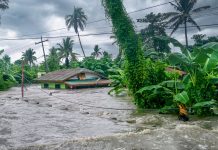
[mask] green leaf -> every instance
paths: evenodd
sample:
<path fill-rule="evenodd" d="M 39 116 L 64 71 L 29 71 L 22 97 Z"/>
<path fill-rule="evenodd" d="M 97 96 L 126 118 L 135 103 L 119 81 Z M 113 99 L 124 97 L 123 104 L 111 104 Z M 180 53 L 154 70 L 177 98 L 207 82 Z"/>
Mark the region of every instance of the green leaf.
<path fill-rule="evenodd" d="M 201 48 L 206 49 L 211 48 L 209 49 L 214 49 L 214 50 L 218 49 L 218 42 L 211 42 L 209 43 L 208 43 L 202 46 Z"/>
<path fill-rule="evenodd" d="M 215 84 L 213 85 L 218 84 L 218 78 L 214 77 L 215 78 L 209 78 L 209 83 L 211 84 Z"/>
<path fill-rule="evenodd" d="M 212 101 L 206 101 L 197 103 L 194 105 L 192 106 L 195 108 L 204 107 L 208 107 L 212 106 L 216 104 L 216 101 L 214 100 L 210 100 Z"/>
<path fill-rule="evenodd" d="M 136 92 L 139 94 L 141 94 L 146 91 L 151 91 L 156 89 L 163 88 L 162 86 L 158 85 L 150 85 L 152 86 L 147 86 L 142 88 L 138 91 Z"/>
<path fill-rule="evenodd" d="M 183 83 L 181 81 L 169 80 L 170 81 L 165 81 L 159 84 L 162 86 L 164 86 L 168 88 L 176 88 L 180 90 L 183 90 L 185 87 Z"/>
<path fill-rule="evenodd" d="M 195 58 L 194 59 L 193 61 L 201 65 L 203 69 L 205 72 L 212 71 L 218 64 L 218 43 L 214 42 L 210 43 L 209 43 L 203 46 L 199 49 L 194 50 L 193 54 L 191 55 Z"/>
<path fill-rule="evenodd" d="M 175 101 L 186 105 L 189 101 L 189 97 L 186 91 L 182 91 L 184 92 L 178 94 L 174 96 L 174 99 Z"/>
<path fill-rule="evenodd" d="M 173 53 L 169 55 L 168 60 L 171 65 L 175 66 L 179 64 L 183 64 L 186 65 L 190 63 L 190 60 L 188 59 L 189 58 L 184 55 L 185 54 L 178 53 Z"/>

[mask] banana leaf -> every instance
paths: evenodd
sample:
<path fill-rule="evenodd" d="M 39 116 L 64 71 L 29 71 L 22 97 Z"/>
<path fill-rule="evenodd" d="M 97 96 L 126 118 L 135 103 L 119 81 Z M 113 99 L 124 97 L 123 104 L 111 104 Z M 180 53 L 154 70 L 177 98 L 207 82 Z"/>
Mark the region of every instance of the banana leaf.
<path fill-rule="evenodd" d="M 173 96 L 173 92 L 169 89 L 160 85 L 150 85 L 152 86 L 148 86 L 141 88 L 138 92 L 137 90 L 136 94 L 143 94 L 145 92 L 149 92 L 150 96 L 158 95 L 161 94 L 165 93 L 166 94 L 172 94 Z"/>
<path fill-rule="evenodd" d="M 197 104 L 193 105 L 193 108 L 197 108 L 206 107 L 211 107 L 215 105 L 216 105 L 216 101 L 214 100 L 210 100 L 212 101 L 207 101 L 196 103 Z"/>
<path fill-rule="evenodd" d="M 169 88 L 176 88 L 180 90 L 184 90 L 185 86 L 184 85 L 181 81 L 169 80 L 170 81 L 165 81 L 159 84 L 162 86 Z"/>
<path fill-rule="evenodd" d="M 189 100 L 189 97 L 186 91 L 182 91 L 184 92 L 178 94 L 174 96 L 174 100 L 178 103 L 181 103 L 185 105 L 188 104 Z"/>
<path fill-rule="evenodd" d="M 201 65 L 203 69 L 205 72 L 212 71 L 218 64 L 218 43 L 216 42 L 211 42 L 213 43 L 209 43 L 203 46 L 199 49 L 195 49 L 192 55 L 194 58 L 194 60 L 193 61 Z"/>
<path fill-rule="evenodd" d="M 190 64 L 190 61 L 188 57 L 183 54 L 179 53 L 173 53 L 169 55 L 168 58 L 169 63 L 174 66 L 181 64 L 186 65 Z"/>

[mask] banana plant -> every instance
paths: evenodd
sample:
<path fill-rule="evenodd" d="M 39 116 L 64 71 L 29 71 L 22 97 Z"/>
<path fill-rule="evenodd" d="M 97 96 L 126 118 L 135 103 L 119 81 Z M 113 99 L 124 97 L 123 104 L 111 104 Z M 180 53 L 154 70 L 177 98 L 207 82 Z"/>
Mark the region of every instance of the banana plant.
<path fill-rule="evenodd" d="M 127 78 L 123 70 L 121 69 L 110 69 L 109 71 L 111 75 L 109 75 L 109 79 L 112 80 L 111 86 L 114 87 L 107 93 L 111 95 L 113 93 L 115 93 L 115 95 L 118 95 L 124 92 L 128 92 L 127 87 L 127 82 L 128 84 Z"/>
<path fill-rule="evenodd" d="M 185 86 L 185 90 L 187 91 L 190 98 L 189 101 L 195 106 L 203 106 L 204 104 L 208 104 L 212 105 L 211 101 L 212 95 L 211 97 L 209 93 L 213 86 L 215 86 L 215 85 L 218 80 L 218 76 L 217 75 L 213 76 L 214 75 L 216 71 L 215 71 L 218 64 L 218 43 L 213 42 L 215 43 L 209 43 L 199 48 L 194 49 L 192 53 L 188 52 L 187 54 L 175 53 L 173 53 L 169 55 L 168 60 L 170 65 L 177 66 L 179 67 L 187 73 L 187 75 L 183 78 L 183 82 Z"/>

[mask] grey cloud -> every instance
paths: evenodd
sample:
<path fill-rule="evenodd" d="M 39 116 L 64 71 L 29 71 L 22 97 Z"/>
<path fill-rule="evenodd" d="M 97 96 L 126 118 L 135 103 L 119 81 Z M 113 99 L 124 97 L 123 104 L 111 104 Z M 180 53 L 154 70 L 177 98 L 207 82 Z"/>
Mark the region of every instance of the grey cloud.
<path fill-rule="evenodd" d="M 16 32 L 18 36 L 21 35 L 44 32 L 51 30 L 49 24 L 53 25 L 54 21 L 48 22 L 52 17 L 59 17 L 64 19 L 65 15 L 73 13 L 73 8 L 74 6 L 83 8 L 88 17 L 88 22 L 90 22 L 101 19 L 105 18 L 104 9 L 101 5 L 101 0 L 11 0 L 10 5 L 10 9 L 3 13 L 1 29 L 9 29 Z M 147 7 L 170 1 L 171 0 L 124 0 L 124 4 L 128 12 Z M 110 22 L 106 20 L 106 21 L 99 22 L 91 24 L 87 24 L 87 26 L 84 33 L 92 33 L 111 32 Z M 137 18 L 141 18 L 152 11 L 156 13 L 161 12 L 173 11 L 173 8 L 169 5 L 165 5 L 136 13 L 129 15 L 135 22 Z M 20 50 L 13 47 L 21 47 L 32 43 L 29 41 L 18 42 L 8 41 L 1 41 L 0 47 L 5 46 L 9 47 L 7 51 L 12 57 L 14 53 L 24 51 L 24 49 Z M 203 14 L 196 15 L 198 24 L 208 24 L 217 23 L 217 15 L 212 15 L 208 16 L 204 13 L 210 13 L 210 11 L 205 11 Z M 99 46 L 103 49 L 107 50 L 114 55 L 116 55 L 118 51 L 117 47 L 110 44 L 110 35 L 105 35 L 103 39 L 106 43 L 100 42 Z M 93 42 L 86 43 L 86 40 L 83 40 L 83 44 L 88 54 L 90 54 L 93 48 L 96 43 L 98 44 L 99 37 L 89 37 L 88 41 L 89 40 Z M 218 0 L 199 0 L 198 6 L 207 5 L 211 5 L 213 8 L 218 6 Z M 184 42 L 184 30 L 180 29 L 172 36 L 180 40 L 178 41 Z M 44 34 L 42 35 L 46 35 L 75 34 L 73 30 L 69 33 L 65 30 L 62 31 Z M 207 29 L 201 28 L 203 29 L 202 33 L 206 32 L 210 35 L 215 33 L 216 28 Z M 194 34 L 199 32 L 195 29 L 189 29 L 189 39 Z M 61 39 L 50 40 L 49 44 L 50 46 L 54 45 L 58 42 L 61 42 Z M 75 48 L 76 52 L 81 53 L 79 45 L 75 43 Z M 65 23 L 59 24 L 55 24 L 55 28 L 62 28 Z M 1 35 L 1 38 L 8 38 L 3 35 Z M 142 24 L 134 23 L 138 26 Z M 49 46 L 46 51 L 48 53 Z M 37 53 L 38 56 L 42 53 Z M 217 13 L 216 10 L 212 11 Z M 31 46 L 34 48 L 34 44 Z M 39 47 L 36 48 L 38 51 Z M 76 36 L 74 39 L 76 40 Z"/>

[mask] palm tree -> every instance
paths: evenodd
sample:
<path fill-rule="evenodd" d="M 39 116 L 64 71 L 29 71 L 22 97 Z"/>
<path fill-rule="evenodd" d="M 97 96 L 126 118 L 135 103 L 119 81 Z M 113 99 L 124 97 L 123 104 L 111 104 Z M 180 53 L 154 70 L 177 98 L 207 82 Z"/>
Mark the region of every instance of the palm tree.
<path fill-rule="evenodd" d="M 0 0 L 0 10 L 4 11 L 5 10 L 9 8 L 9 4 L 8 6 L 9 0 Z"/>
<path fill-rule="evenodd" d="M 73 27 L 75 31 L 78 36 L 78 37 L 80 44 L 84 57 L 86 57 L 81 41 L 79 32 L 78 28 L 79 29 L 83 31 L 84 29 L 85 24 L 86 26 L 87 17 L 82 9 L 83 8 L 80 8 L 74 7 L 74 11 L 72 15 L 68 15 L 65 17 L 66 25 L 69 31 L 71 28 L 72 27 Z"/>
<path fill-rule="evenodd" d="M 4 55 L 2 59 L 6 64 L 10 64 L 11 63 L 11 59 L 9 55 L 5 54 L 7 55 Z"/>
<path fill-rule="evenodd" d="M 23 51 L 22 58 L 25 62 L 26 62 L 31 66 L 33 66 L 31 65 L 35 63 L 34 62 L 38 59 L 34 56 L 36 52 L 32 49 L 30 48 L 29 48 L 29 49 L 24 52 Z"/>
<path fill-rule="evenodd" d="M 194 13 L 198 13 L 202 11 L 203 10 L 210 8 L 210 6 L 205 6 L 199 7 L 194 9 L 194 7 L 198 0 L 173 0 L 176 2 L 174 3 L 170 2 L 171 5 L 175 8 L 176 12 L 172 12 L 168 13 L 171 17 L 171 18 L 168 22 L 169 24 L 173 24 L 169 27 L 173 29 L 171 33 L 171 35 L 178 29 L 180 25 L 184 25 L 185 31 L 186 47 L 188 47 L 188 42 L 187 27 L 187 23 L 189 23 L 193 25 L 199 30 L 201 30 L 200 26 L 196 23 L 192 17 L 193 12 Z"/>
<path fill-rule="evenodd" d="M 0 9 L 4 11 L 5 10 L 9 8 L 9 4 L 8 6 L 9 0 L 0 0 Z"/>
<path fill-rule="evenodd" d="M 106 51 L 103 51 L 102 55 L 103 53 L 103 58 L 112 58 L 112 54 L 110 54 Z"/>
<path fill-rule="evenodd" d="M 0 56 L 3 52 L 4 54 L 4 49 L 0 50 Z"/>
<path fill-rule="evenodd" d="M 57 50 L 59 51 L 59 55 L 60 59 L 65 59 L 65 64 L 68 69 L 69 67 L 69 58 L 70 56 L 72 60 L 75 59 L 77 60 L 76 53 L 73 53 L 73 47 L 74 41 L 69 37 L 68 36 L 65 40 L 64 38 L 61 44 L 59 43 L 57 44 L 58 46 Z"/>
<path fill-rule="evenodd" d="M 102 56 L 102 52 L 100 50 L 102 49 L 98 47 L 100 46 L 96 45 L 95 44 L 94 51 L 91 55 L 95 57 L 97 59 L 101 54 Z"/>

